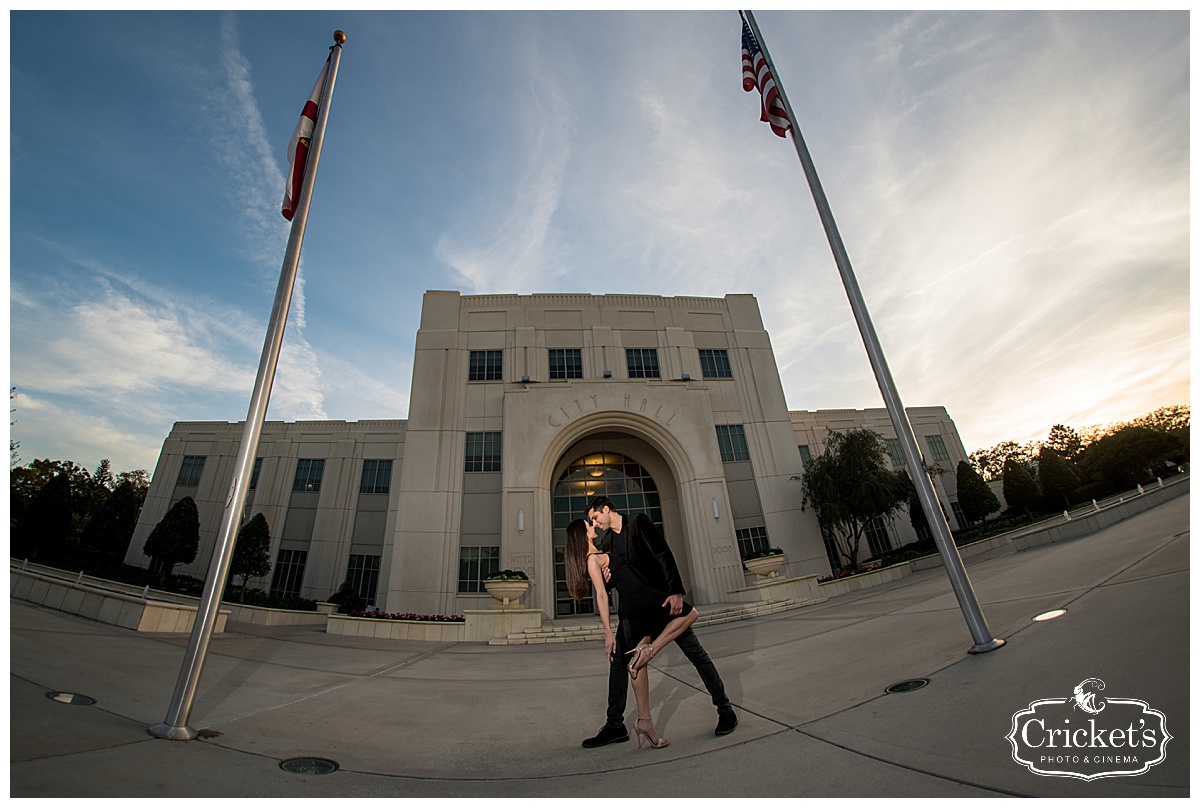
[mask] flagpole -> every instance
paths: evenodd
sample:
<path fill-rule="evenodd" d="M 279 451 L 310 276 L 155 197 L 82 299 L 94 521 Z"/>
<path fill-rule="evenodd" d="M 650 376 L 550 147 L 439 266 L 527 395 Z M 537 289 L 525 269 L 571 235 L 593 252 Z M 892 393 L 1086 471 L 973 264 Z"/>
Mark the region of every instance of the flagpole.
<path fill-rule="evenodd" d="M 792 140 L 804 171 L 830 245 L 891 421 L 901 444 L 907 467 L 956 596 L 974 641 L 969 653 L 984 653 L 1003 646 L 1006 641 L 994 638 L 983 614 L 925 467 L 906 413 L 898 393 L 820 181 L 776 69 L 751 11 L 741 12 L 756 39 L 791 124 Z"/>
<path fill-rule="evenodd" d="M 345 34 L 339 30 L 334 33 L 335 45 L 331 47 L 330 64 L 307 158 L 307 164 L 292 223 L 260 363 L 235 466 L 234 476 L 193 628 L 172 699 L 164 722 L 147 728 L 150 735 L 173 740 L 192 740 L 198 735 L 188 724 L 199 680 L 218 615 L 221 597 L 231 564 L 238 525 L 247 497 L 249 480 L 264 422 L 279 356 L 292 295 L 336 76 Z"/>

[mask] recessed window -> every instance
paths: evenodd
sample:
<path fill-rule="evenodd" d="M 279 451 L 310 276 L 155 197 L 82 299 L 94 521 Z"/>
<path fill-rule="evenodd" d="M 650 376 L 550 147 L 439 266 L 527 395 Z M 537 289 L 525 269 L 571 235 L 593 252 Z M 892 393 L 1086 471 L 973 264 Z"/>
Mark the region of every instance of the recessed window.
<path fill-rule="evenodd" d="M 891 459 L 893 467 L 898 468 L 903 467 L 905 464 L 902 447 L 900 441 L 894 438 L 886 438 L 887 449 Z"/>
<path fill-rule="evenodd" d="M 363 470 L 359 492 L 371 494 L 378 493 L 387 494 L 390 490 L 390 479 L 392 472 L 393 461 L 389 459 L 383 460 L 373 460 L 369 459 L 363 461 Z"/>
<path fill-rule="evenodd" d="M 750 459 L 743 426 L 744 425 L 716 425 L 716 431 L 722 462 L 729 462 L 746 461 Z"/>
<path fill-rule="evenodd" d="M 756 526 L 747 528 L 735 530 L 739 552 L 743 558 L 750 553 L 770 549 L 770 546 L 765 526 Z"/>
<path fill-rule="evenodd" d="M 198 486 L 206 458 L 204 456 L 184 456 L 177 482 L 177 486 L 192 487 Z"/>
<path fill-rule="evenodd" d="M 325 459 L 298 459 L 297 468 L 292 488 L 293 492 L 301 491 L 306 492 L 316 492 L 320 491 Z"/>
<path fill-rule="evenodd" d="M 943 439 L 941 435 L 929 435 L 926 439 L 931 451 L 932 456 L 934 460 L 949 460 L 949 455 Z"/>
<path fill-rule="evenodd" d="M 256 488 L 263 462 L 263 458 L 260 457 L 255 460 L 253 467 L 251 481 L 249 487 L 250 491 Z"/>
<path fill-rule="evenodd" d="M 699 356 L 703 378 L 733 378 L 727 350 L 723 349 L 699 349 Z"/>
<path fill-rule="evenodd" d="M 626 349 L 628 374 L 628 378 L 661 378 L 656 349 Z"/>
<path fill-rule="evenodd" d="M 502 380 L 503 374 L 503 350 L 479 350 L 470 352 L 469 361 L 469 381 L 487 381 Z"/>
<path fill-rule="evenodd" d="M 270 591 L 270 595 L 278 597 L 299 597 L 306 563 L 307 550 L 300 550 L 280 549 L 275 565 L 273 582 Z"/>
<path fill-rule="evenodd" d="M 496 432 L 466 432 L 465 464 L 464 471 L 469 472 L 493 472 L 501 470 L 501 432 Z"/>
<path fill-rule="evenodd" d="M 549 349 L 549 376 L 550 380 L 573 379 L 583 379 L 581 355 L 581 349 Z"/>
<path fill-rule="evenodd" d="M 475 593 L 485 591 L 483 583 L 486 576 L 499 571 L 499 547 L 493 546 L 460 547 L 460 564 L 458 586 L 458 593 Z"/>
<path fill-rule="evenodd" d="M 367 606 L 374 606 L 377 594 L 380 560 L 380 555 L 351 554 L 349 558 L 347 573 L 347 579 L 356 593 L 361 597 Z"/>
<path fill-rule="evenodd" d="M 810 449 L 808 445 L 799 445 L 798 448 L 802 462 L 802 468 L 807 469 L 811 465 L 812 458 Z"/>

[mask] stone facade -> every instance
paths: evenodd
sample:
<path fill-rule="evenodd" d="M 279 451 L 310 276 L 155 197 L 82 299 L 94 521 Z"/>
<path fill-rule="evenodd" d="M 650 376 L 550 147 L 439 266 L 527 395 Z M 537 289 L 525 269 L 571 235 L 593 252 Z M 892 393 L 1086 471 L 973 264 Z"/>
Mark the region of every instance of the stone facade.
<path fill-rule="evenodd" d="M 740 554 L 750 547 L 777 546 L 788 554 L 782 577 L 829 574 L 830 561 L 814 516 L 800 509 L 801 445 L 819 451 L 827 430 L 853 424 L 888 431 L 872 411 L 788 412 L 770 341 L 752 295 L 705 298 L 578 294 L 469 296 L 435 291 L 426 293 L 416 340 L 409 417 L 404 421 L 266 423 L 260 445 L 256 479 L 244 515 L 262 512 L 272 529 L 272 589 L 316 599 L 327 598 L 347 577 L 382 610 L 454 615 L 488 606 L 479 580 L 491 569 L 520 569 L 532 581 L 523 605 L 553 618 L 576 608 L 564 594 L 560 555 L 563 528 L 591 494 L 602 493 L 650 513 L 661 525 L 679 564 L 689 598 L 698 604 L 721 602 L 748 583 Z M 176 571 L 204 576 L 214 546 L 242 432 L 241 423 L 177 423 L 164 445 L 126 561 L 146 566 L 141 545 L 172 503 L 191 495 L 199 505 L 203 539 L 196 562 Z M 941 407 L 909 410 L 919 435 L 938 434 L 956 459 L 966 457 L 952 422 Z"/>

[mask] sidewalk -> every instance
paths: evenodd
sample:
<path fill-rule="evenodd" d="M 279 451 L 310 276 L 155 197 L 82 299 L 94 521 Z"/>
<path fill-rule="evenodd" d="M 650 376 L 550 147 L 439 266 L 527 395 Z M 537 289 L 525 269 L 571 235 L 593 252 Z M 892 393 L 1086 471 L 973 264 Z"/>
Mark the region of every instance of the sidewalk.
<path fill-rule="evenodd" d="M 10 797 L 728 797 L 1186 796 L 1190 795 L 1189 494 L 1079 540 L 968 559 L 968 572 L 992 631 L 1008 645 L 988 654 L 970 656 L 971 636 L 943 569 L 927 570 L 887 585 L 798 610 L 698 631 L 739 712 L 740 726 L 730 737 L 714 738 L 715 712 L 694 670 L 673 646 L 653 660 L 650 681 L 656 724 L 672 746 L 661 750 L 638 749 L 636 741 L 590 750 L 579 746 L 603 724 L 607 669 L 599 642 L 509 647 L 347 638 L 308 628 L 263 628 L 233 622 L 212 641 L 190 724 L 215 736 L 185 743 L 151 738 L 145 727 L 163 721 L 181 665 L 186 635 L 144 635 L 10 599 Z M 1171 736 L 1164 761 L 1140 776 L 1083 780 L 1035 775 L 1014 760 L 1007 736 L 1015 713 L 1038 699 L 1066 698 L 1082 680 L 1102 678 L 1106 697 L 1138 699 L 1164 714 Z M 325 775 L 287 773 L 279 761 L 303 756 L 335 760 L 340 769 Z M 47 692 L 80 693 L 97 700 L 92 706 L 62 704 L 46 697 Z M 923 677 L 929 684 L 911 693 L 885 694 L 888 685 Z M 1034 624 L 1031 617 L 1056 607 L 1069 610 L 1060 619 Z"/>

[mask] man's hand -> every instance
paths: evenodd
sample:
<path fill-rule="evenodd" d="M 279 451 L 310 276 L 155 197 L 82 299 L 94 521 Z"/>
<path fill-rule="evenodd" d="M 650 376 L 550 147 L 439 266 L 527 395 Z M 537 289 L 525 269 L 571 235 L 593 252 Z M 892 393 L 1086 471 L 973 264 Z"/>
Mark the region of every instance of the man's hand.
<path fill-rule="evenodd" d="M 681 614 L 683 609 L 683 599 L 681 595 L 669 595 L 662 605 L 670 607 L 670 613 L 674 616 Z"/>
<path fill-rule="evenodd" d="M 607 583 L 611 580 L 611 571 L 608 565 L 604 565 L 602 569 L 603 580 Z"/>

